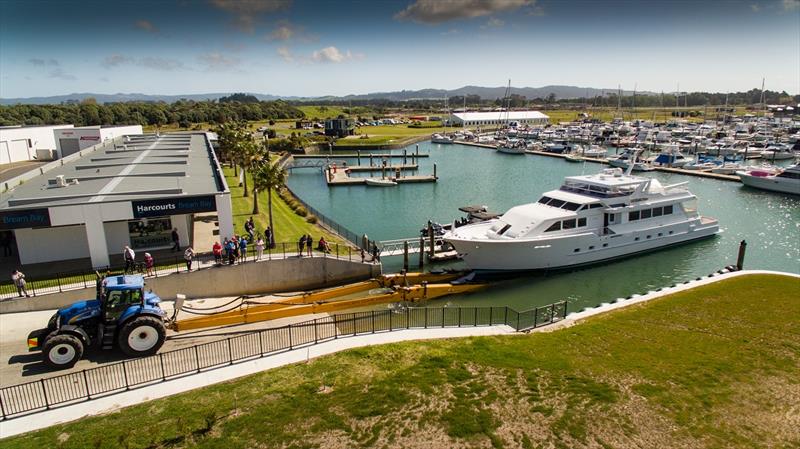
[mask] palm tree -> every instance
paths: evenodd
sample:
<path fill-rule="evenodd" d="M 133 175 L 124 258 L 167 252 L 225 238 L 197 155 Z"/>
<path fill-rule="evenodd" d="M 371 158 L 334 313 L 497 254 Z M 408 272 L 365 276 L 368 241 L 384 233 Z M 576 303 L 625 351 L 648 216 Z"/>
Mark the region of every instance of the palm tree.
<path fill-rule="evenodd" d="M 238 155 L 237 159 L 243 173 L 243 185 L 244 189 L 243 196 L 248 197 L 247 172 L 265 158 L 261 147 L 247 132 L 247 135 L 243 135 L 240 143 L 238 147 Z"/>
<path fill-rule="evenodd" d="M 272 191 L 280 188 L 285 184 L 286 178 L 286 171 L 281 167 L 268 161 L 261 161 L 254 165 L 252 171 L 254 195 L 254 205 L 253 214 L 257 214 L 259 209 L 256 191 L 262 191 L 266 190 L 268 194 L 268 206 L 269 226 L 272 231 L 272 235 L 275 236 L 275 230 L 273 222 L 272 205 Z"/>

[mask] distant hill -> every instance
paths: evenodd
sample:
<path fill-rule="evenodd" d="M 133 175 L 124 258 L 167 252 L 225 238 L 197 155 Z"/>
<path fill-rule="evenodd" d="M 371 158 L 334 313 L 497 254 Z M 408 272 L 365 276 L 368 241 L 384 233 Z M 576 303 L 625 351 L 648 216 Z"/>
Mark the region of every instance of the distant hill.
<path fill-rule="evenodd" d="M 465 86 L 453 90 L 437 89 L 408 90 L 339 96 L 306 97 L 290 96 L 277 96 L 268 94 L 248 93 L 263 101 L 270 101 L 280 99 L 312 102 L 316 100 L 359 100 L 382 99 L 397 101 L 420 99 L 439 99 L 447 97 L 467 95 L 477 95 L 485 99 L 503 98 L 506 86 L 497 87 Z M 99 103 L 128 102 L 136 101 L 145 102 L 160 102 L 173 103 L 181 99 L 199 101 L 214 100 L 234 94 L 234 92 L 224 92 L 220 93 L 189 94 L 179 95 L 162 95 L 135 93 L 100 94 L 96 93 L 76 93 L 45 97 L 11 98 L 0 98 L 1 105 L 25 104 L 57 104 L 73 101 L 80 101 L 92 97 Z M 530 98 L 545 98 L 552 93 L 559 99 L 600 96 L 604 93 L 617 92 L 617 89 L 607 89 L 552 85 L 541 87 L 511 87 L 511 94 L 517 94 Z M 623 91 L 623 95 L 630 95 L 633 91 Z M 644 94 L 651 94 L 651 92 L 640 92 Z"/>

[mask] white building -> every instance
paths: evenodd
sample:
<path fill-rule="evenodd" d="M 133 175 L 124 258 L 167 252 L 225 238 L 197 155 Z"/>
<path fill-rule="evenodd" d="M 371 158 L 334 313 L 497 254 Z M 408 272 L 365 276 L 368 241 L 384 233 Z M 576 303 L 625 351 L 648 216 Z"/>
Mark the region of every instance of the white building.
<path fill-rule="evenodd" d="M 451 114 L 450 119 L 451 124 L 463 126 L 496 126 L 511 122 L 516 122 L 521 125 L 546 125 L 549 121 L 549 117 L 538 111 L 498 111 L 494 112 L 464 112 Z"/>
<path fill-rule="evenodd" d="M 12 231 L 16 240 L 20 265 L 73 260 L 76 268 L 90 261 L 92 268 L 108 267 L 111 254 L 121 254 L 127 244 L 137 252 L 172 247 L 172 229 L 178 232 L 181 248 L 192 243 L 193 215 L 197 213 L 218 212 L 219 239 L 233 235 L 232 210 L 230 193 L 206 132 L 160 135 L 144 135 L 105 141 L 20 176 L 6 191 L 0 192 L 0 232 Z"/>
<path fill-rule="evenodd" d="M 31 126 L 8 126 L 0 127 L 0 165 L 10 163 L 37 159 L 42 160 L 50 160 L 54 158 L 52 153 L 56 150 L 56 143 L 54 135 L 54 131 L 62 129 L 72 129 L 74 125 L 63 125 Z"/>
<path fill-rule="evenodd" d="M 58 158 L 62 158 L 78 152 L 94 145 L 126 135 L 141 135 L 143 132 L 141 125 L 132 125 L 128 126 L 91 126 L 77 127 L 70 129 L 60 129 L 54 131 Z"/>

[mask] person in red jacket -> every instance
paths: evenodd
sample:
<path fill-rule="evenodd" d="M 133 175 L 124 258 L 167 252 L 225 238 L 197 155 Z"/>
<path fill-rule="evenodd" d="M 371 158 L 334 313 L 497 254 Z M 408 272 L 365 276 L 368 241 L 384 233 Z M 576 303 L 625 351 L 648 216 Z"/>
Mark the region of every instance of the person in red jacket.
<path fill-rule="evenodd" d="M 214 256 L 215 263 L 217 264 L 221 264 L 222 258 L 222 246 L 219 241 L 215 241 L 212 247 L 212 251 Z"/>

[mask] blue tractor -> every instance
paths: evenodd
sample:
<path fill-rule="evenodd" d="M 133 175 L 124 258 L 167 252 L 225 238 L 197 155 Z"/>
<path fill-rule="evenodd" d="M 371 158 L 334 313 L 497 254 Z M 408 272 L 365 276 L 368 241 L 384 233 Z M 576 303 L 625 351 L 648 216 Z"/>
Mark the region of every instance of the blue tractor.
<path fill-rule="evenodd" d="M 82 356 L 86 348 L 97 347 L 104 349 L 111 349 L 116 345 L 128 356 L 145 356 L 154 354 L 160 349 L 166 339 L 166 312 L 159 307 L 160 298 L 150 291 L 144 291 L 144 278 L 140 275 L 107 276 L 102 279 L 98 276 L 96 299 L 76 302 L 69 306 L 58 310 L 50 319 L 46 328 L 30 332 L 28 339 L 29 351 L 41 350 L 44 363 L 54 368 L 69 368 L 75 365 Z"/>

